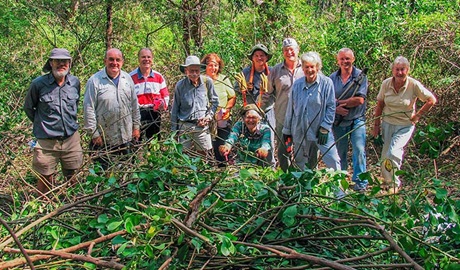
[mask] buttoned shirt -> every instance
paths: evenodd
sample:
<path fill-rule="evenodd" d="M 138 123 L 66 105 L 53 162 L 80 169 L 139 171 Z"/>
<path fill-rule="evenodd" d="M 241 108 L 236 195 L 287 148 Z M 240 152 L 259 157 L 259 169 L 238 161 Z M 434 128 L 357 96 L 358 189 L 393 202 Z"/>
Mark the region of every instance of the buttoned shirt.
<path fill-rule="evenodd" d="M 58 137 L 67 137 L 72 135 L 78 130 L 79 126 L 77 119 L 77 111 L 80 94 L 80 82 L 78 78 L 70 74 L 66 75 L 63 86 L 58 85 L 52 73 L 48 73 L 33 80 L 28 90 L 23 108 L 27 116 L 33 123 L 33 133 L 36 138 L 41 139 L 50 139 Z"/>
<path fill-rule="evenodd" d="M 404 85 L 397 93 L 393 84 L 393 76 L 384 80 L 377 96 L 377 100 L 384 101 L 385 104 L 383 108 L 383 121 L 395 125 L 411 125 L 412 123 L 410 119 L 414 113 L 417 99 L 419 99 L 424 102 L 429 98 L 435 98 L 434 95 L 417 80 L 408 76 Z"/>
<path fill-rule="evenodd" d="M 309 141 L 315 141 L 320 127 L 330 131 L 334 120 L 335 110 L 336 107 L 335 102 L 334 87 L 331 79 L 319 72 L 315 81 L 311 84 L 307 84 L 305 77 L 299 79 L 294 82 L 291 93 L 289 98 L 283 130 L 283 134 L 292 135 L 294 144 L 304 145 Z"/>
<path fill-rule="evenodd" d="M 193 85 L 189 78 L 185 77 L 176 84 L 174 95 L 174 98 L 171 110 L 171 129 L 174 131 L 178 129 L 179 121 L 194 122 L 209 115 L 211 120 L 214 115 L 218 106 L 218 98 L 211 78 L 201 75 L 198 86 Z"/>
<path fill-rule="evenodd" d="M 267 150 L 271 150 L 271 133 L 270 129 L 267 125 L 263 124 L 259 124 L 255 132 L 253 133 L 250 132 L 242 121 L 238 121 L 234 126 L 227 140 L 226 139 L 226 144 L 233 146 L 237 145 L 239 161 L 243 162 L 247 162 L 255 164 L 258 162 L 258 158 L 257 158 L 255 153 L 257 149 L 262 148 Z"/>
<path fill-rule="evenodd" d="M 272 68 L 268 77 L 268 91 L 264 94 L 262 99 L 263 101 L 262 108 L 264 111 L 268 110 L 274 106 L 275 113 L 276 125 L 278 126 L 282 126 L 284 122 L 289 96 L 293 84 L 295 80 L 304 76 L 300 60 L 299 60 L 296 65 L 292 73 L 286 66 L 284 62 L 280 63 L 276 65 Z"/>
<path fill-rule="evenodd" d="M 352 74 L 345 83 L 342 82 L 340 69 L 330 75 L 334 85 L 335 94 L 335 98 L 338 99 L 343 93 L 353 82 L 357 78 L 362 71 L 353 66 Z M 364 118 L 366 110 L 366 103 L 364 102 L 363 104 L 347 109 L 349 110 L 347 115 L 343 117 L 343 119 L 340 124 L 340 126 L 349 126 L 353 120 L 360 118 Z M 367 98 L 368 82 L 366 75 L 361 84 L 353 87 L 340 99 L 344 100 L 353 97 L 361 97 L 365 99 Z M 356 86 L 358 87 L 356 93 L 353 95 Z"/>
<path fill-rule="evenodd" d="M 86 85 L 86 90 L 84 98 L 84 119 L 85 123 L 84 128 L 94 138 L 102 136 L 106 144 L 112 146 L 116 146 L 130 142 L 132 138 L 133 129 L 140 129 L 140 115 L 137 97 L 134 88 L 134 84 L 128 73 L 121 71 L 118 77 L 118 87 L 107 74 L 105 68 L 92 76 L 88 81 Z"/>

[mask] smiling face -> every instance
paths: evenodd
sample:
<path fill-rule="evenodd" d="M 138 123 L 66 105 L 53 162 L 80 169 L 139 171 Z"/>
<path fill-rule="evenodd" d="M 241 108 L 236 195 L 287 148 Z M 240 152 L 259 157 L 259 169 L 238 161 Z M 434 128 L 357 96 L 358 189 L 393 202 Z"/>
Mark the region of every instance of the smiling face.
<path fill-rule="evenodd" d="M 284 61 L 296 62 L 298 58 L 299 49 L 298 47 L 290 46 L 288 47 L 283 47 L 283 58 L 286 60 Z"/>
<path fill-rule="evenodd" d="M 256 130 L 257 126 L 260 121 L 261 117 L 255 110 L 250 110 L 246 112 L 244 116 L 244 122 L 249 131 L 253 132 Z"/>
<path fill-rule="evenodd" d="M 194 84 L 198 83 L 200 77 L 201 67 L 200 65 L 191 65 L 187 67 L 186 66 L 184 70 L 186 75 Z"/>
<path fill-rule="evenodd" d="M 138 57 L 139 63 L 139 68 L 140 68 L 142 73 L 147 72 L 151 70 L 153 61 L 153 57 L 152 52 L 148 49 L 142 49 L 139 53 Z"/>
<path fill-rule="evenodd" d="M 70 69 L 70 65 L 71 61 L 68 59 L 50 59 L 50 64 L 52 71 L 53 76 L 57 79 L 60 79 L 64 77 L 68 74 Z"/>
<path fill-rule="evenodd" d="M 123 56 L 120 50 L 116 49 L 111 49 L 107 51 L 106 56 L 104 60 L 104 62 L 106 69 L 107 74 L 112 78 L 116 78 L 119 75 L 124 62 L 123 57 Z"/>
<path fill-rule="evenodd" d="M 407 77 L 409 70 L 409 68 L 405 65 L 401 63 L 396 63 L 398 64 L 394 64 L 392 68 L 393 78 L 394 76 L 395 80 L 401 81 L 405 81 Z"/>
<path fill-rule="evenodd" d="M 209 58 L 207 62 L 206 69 L 206 75 L 210 77 L 215 80 L 217 78 L 219 71 L 219 65 L 216 59 L 212 58 Z"/>
<path fill-rule="evenodd" d="M 268 61 L 268 57 L 266 53 L 260 50 L 258 50 L 254 52 L 252 56 L 252 61 L 256 70 L 264 68 L 267 61 Z"/>
<path fill-rule="evenodd" d="M 342 51 L 338 53 L 337 58 L 337 62 L 340 68 L 343 69 L 347 69 L 345 70 L 351 69 L 355 60 L 354 56 L 352 51 Z"/>
<path fill-rule="evenodd" d="M 302 64 L 302 69 L 305 75 L 306 80 L 308 83 L 312 83 L 315 82 L 319 70 L 317 65 L 318 64 L 314 63 L 303 61 Z"/>

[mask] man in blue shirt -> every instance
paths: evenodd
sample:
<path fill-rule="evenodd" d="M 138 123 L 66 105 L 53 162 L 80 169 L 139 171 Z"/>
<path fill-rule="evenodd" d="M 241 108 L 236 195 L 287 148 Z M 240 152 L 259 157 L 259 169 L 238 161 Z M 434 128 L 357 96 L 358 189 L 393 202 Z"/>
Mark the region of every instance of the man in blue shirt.
<path fill-rule="evenodd" d="M 337 62 L 340 69 L 330 75 L 334 85 L 335 95 L 337 102 L 335 120 L 333 128 L 334 136 L 337 141 L 336 144 L 341 161 L 341 168 L 346 171 L 348 167 L 347 156 L 350 139 L 352 146 L 352 151 L 353 173 L 352 180 L 355 184 L 352 188 L 357 191 L 363 191 L 367 188 L 368 180 L 362 180 L 358 177 L 361 173 L 366 172 L 366 160 L 365 149 L 366 139 L 365 116 L 366 107 L 365 100 L 367 95 L 368 83 L 367 79 L 364 75 L 363 79 L 358 81 L 358 76 L 362 71 L 353 66 L 355 59 L 353 51 L 348 48 L 342 48 L 337 55 Z M 348 92 L 344 93 L 347 88 Z"/>
<path fill-rule="evenodd" d="M 56 48 L 52 50 L 43 70 L 48 73 L 33 80 L 26 95 L 24 106 L 24 110 L 27 116 L 33 123 L 33 134 L 37 139 L 37 143 L 33 150 L 33 162 L 32 167 L 38 174 L 37 189 L 44 194 L 50 190 L 54 183 L 54 174 L 58 162 L 60 162 L 63 174 L 67 180 L 72 180 L 76 170 L 80 168 L 83 158 L 80 136 L 78 131 L 79 125 L 77 121 L 77 111 L 80 94 L 80 82 L 78 78 L 69 73 L 72 59 L 68 50 L 60 48 Z"/>

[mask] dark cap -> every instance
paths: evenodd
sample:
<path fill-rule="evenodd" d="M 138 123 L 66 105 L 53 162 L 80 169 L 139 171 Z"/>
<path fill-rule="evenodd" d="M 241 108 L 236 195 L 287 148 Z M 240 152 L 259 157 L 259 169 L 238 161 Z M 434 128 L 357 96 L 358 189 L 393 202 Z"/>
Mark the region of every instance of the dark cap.
<path fill-rule="evenodd" d="M 272 55 L 270 54 L 268 49 L 265 45 L 261 44 L 256 44 L 251 50 L 247 56 L 252 62 L 252 57 L 254 53 L 254 52 L 259 50 L 264 52 L 267 56 L 268 60 L 266 61 L 269 61 L 271 59 Z"/>
<path fill-rule="evenodd" d="M 49 62 L 50 59 L 63 59 L 72 60 L 72 56 L 71 58 L 69 51 L 67 49 L 59 48 L 55 48 L 51 50 L 50 55 L 44 66 L 42 70 L 45 72 L 48 72 L 52 70 L 51 66 Z"/>
<path fill-rule="evenodd" d="M 242 107 L 240 112 L 241 116 L 244 116 L 248 111 L 253 110 L 257 112 L 262 118 L 265 116 L 264 112 L 255 104 L 249 104 L 243 107 Z"/>

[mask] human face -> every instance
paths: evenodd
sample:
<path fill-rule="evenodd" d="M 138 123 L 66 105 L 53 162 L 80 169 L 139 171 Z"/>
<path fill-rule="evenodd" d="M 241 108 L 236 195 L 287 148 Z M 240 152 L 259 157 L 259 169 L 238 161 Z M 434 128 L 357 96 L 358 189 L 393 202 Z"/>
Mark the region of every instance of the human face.
<path fill-rule="evenodd" d="M 264 67 L 266 62 L 268 61 L 268 56 L 265 54 L 266 53 L 260 50 L 258 50 L 254 52 L 252 56 L 252 62 L 253 62 L 256 69 Z"/>
<path fill-rule="evenodd" d="M 288 46 L 290 47 L 283 47 L 283 56 L 286 62 L 287 61 L 293 62 L 297 61 L 298 57 L 299 49 L 296 47 Z"/>
<path fill-rule="evenodd" d="M 246 126 L 251 132 L 255 131 L 260 120 L 260 116 L 259 115 L 256 111 L 252 110 L 251 110 L 247 112 L 246 113 L 244 117 L 244 122 Z"/>
<path fill-rule="evenodd" d="M 344 52 L 340 52 L 337 56 L 337 61 L 339 66 L 342 70 L 346 70 L 351 69 L 355 60 L 353 53 L 350 51 L 346 51 Z"/>
<path fill-rule="evenodd" d="M 120 73 L 123 63 L 124 63 L 123 56 L 120 50 L 116 49 L 111 49 L 107 51 L 104 61 L 106 67 L 106 71 L 108 75 L 112 78 L 116 78 Z"/>
<path fill-rule="evenodd" d="M 153 60 L 153 56 L 151 51 L 146 49 L 144 49 L 140 51 L 138 58 L 139 62 L 139 66 L 142 72 L 149 71 L 152 67 Z"/>
<path fill-rule="evenodd" d="M 393 76 L 396 80 L 405 81 L 407 77 L 409 70 L 410 69 L 403 64 L 395 64 L 392 69 Z"/>
<path fill-rule="evenodd" d="M 192 65 L 185 68 L 185 73 L 188 78 L 194 83 L 197 83 L 199 80 L 200 73 L 201 71 L 201 67 L 197 65 Z"/>
<path fill-rule="evenodd" d="M 316 80 L 318 72 L 318 69 L 317 64 L 306 62 L 302 62 L 302 69 L 305 75 L 306 79 L 306 80 L 308 83 L 312 83 Z"/>
<path fill-rule="evenodd" d="M 216 79 L 218 75 L 219 67 L 219 65 L 215 59 L 209 59 L 206 68 L 206 75 L 214 79 Z"/>
<path fill-rule="evenodd" d="M 50 65 L 52 69 L 52 73 L 55 78 L 59 79 L 64 77 L 68 74 L 70 67 L 70 62 L 72 62 L 68 59 L 51 59 L 50 61 Z"/>

